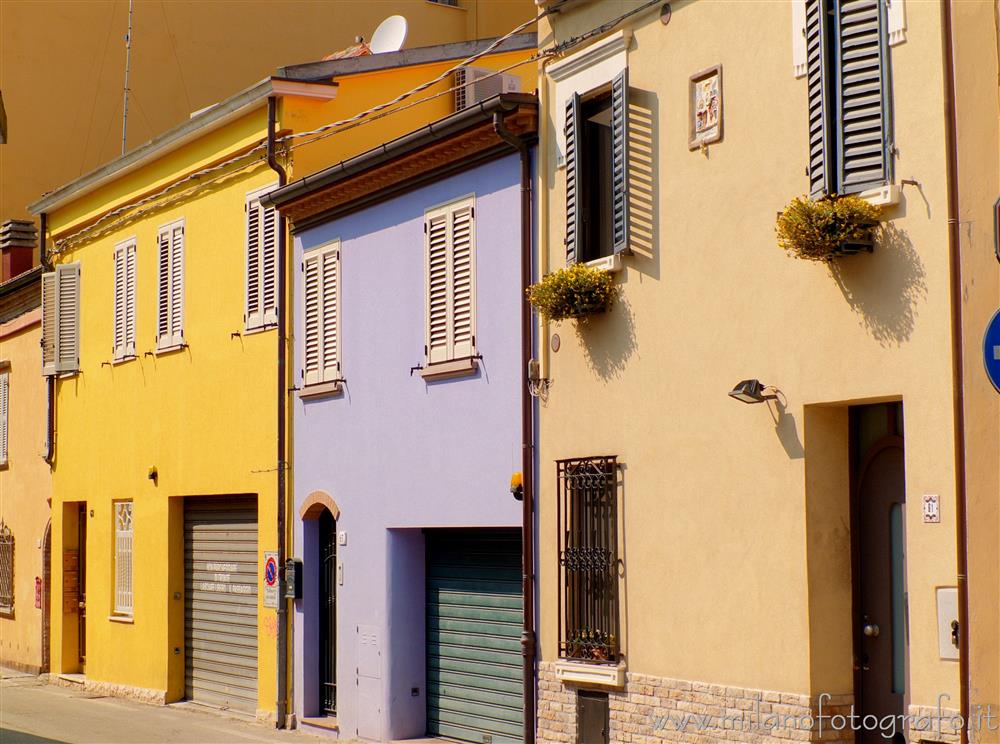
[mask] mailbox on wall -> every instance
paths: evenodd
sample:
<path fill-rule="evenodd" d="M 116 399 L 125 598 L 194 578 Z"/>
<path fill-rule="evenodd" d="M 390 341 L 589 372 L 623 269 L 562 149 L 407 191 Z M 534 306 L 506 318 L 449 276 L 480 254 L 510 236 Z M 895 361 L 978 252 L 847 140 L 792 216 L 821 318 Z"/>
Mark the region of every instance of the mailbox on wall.
<path fill-rule="evenodd" d="M 285 597 L 288 599 L 302 599 L 302 563 L 301 559 L 290 558 L 286 560 L 285 569 Z"/>

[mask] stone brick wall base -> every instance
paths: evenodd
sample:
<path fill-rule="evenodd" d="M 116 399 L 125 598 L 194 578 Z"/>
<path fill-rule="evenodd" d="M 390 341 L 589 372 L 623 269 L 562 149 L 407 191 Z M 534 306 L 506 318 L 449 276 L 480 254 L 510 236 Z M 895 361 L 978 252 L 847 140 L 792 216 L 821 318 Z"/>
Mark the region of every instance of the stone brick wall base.
<path fill-rule="evenodd" d="M 955 719 L 961 714 L 958 710 L 928 706 L 910 705 L 908 711 L 910 718 L 910 736 L 908 740 L 914 744 L 930 743 L 939 744 L 958 744 L 960 740 L 960 722 Z M 994 737 L 1000 736 L 1000 732 L 993 731 Z M 984 742 L 992 739 L 983 739 Z"/>
<path fill-rule="evenodd" d="M 819 700 L 801 694 L 730 687 L 706 683 L 627 673 L 624 688 L 609 690 L 610 742 L 634 744 L 672 743 L 683 744 L 787 744 L 791 742 L 822 742 L 826 744 L 854 744 L 853 731 L 834 730 L 827 718 L 821 735 L 818 722 Z M 556 676 L 553 662 L 544 662 L 539 665 L 538 717 L 537 742 L 567 744 L 576 743 L 576 686 L 564 685 Z M 854 695 L 838 695 L 823 699 L 823 712 L 825 716 L 848 715 Z"/>
<path fill-rule="evenodd" d="M 100 695 L 123 698 L 154 705 L 166 705 L 166 691 L 142 688 L 106 682 L 90 680 L 84 680 L 82 684 L 75 681 L 63 679 L 57 674 L 49 674 L 49 681 L 58 685 L 77 689 L 82 688 L 85 692 Z"/>

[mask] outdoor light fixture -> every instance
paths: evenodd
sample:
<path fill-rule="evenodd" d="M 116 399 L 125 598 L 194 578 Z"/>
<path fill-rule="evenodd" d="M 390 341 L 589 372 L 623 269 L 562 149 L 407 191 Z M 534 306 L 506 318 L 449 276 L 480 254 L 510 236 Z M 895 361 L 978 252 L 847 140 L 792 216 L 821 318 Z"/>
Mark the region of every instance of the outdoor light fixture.
<path fill-rule="evenodd" d="M 739 382 L 728 394 L 731 397 L 745 403 L 750 404 L 760 403 L 766 400 L 777 399 L 777 394 L 763 392 L 771 387 L 764 385 L 757 379 L 747 379 Z"/>

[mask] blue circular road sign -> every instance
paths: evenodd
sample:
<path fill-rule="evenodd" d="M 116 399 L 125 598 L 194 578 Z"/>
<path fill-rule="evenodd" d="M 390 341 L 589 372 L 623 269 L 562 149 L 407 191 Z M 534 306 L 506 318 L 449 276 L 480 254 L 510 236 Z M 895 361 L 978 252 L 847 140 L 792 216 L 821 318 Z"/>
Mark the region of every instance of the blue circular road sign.
<path fill-rule="evenodd" d="M 992 317 L 985 330 L 983 350 L 986 373 L 996 390 L 1000 393 L 1000 309 Z"/>

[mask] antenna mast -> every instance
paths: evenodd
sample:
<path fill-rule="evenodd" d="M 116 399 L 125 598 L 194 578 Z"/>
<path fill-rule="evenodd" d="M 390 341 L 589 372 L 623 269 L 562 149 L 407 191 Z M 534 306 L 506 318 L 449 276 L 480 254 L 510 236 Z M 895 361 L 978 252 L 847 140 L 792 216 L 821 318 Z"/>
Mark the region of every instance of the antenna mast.
<path fill-rule="evenodd" d="M 126 151 L 127 120 L 128 114 L 129 79 L 130 65 L 130 58 L 132 39 L 133 0 L 129 0 L 128 32 L 125 38 L 126 42 L 126 59 L 124 84 L 123 123 L 122 135 L 121 154 L 124 155 Z"/>

